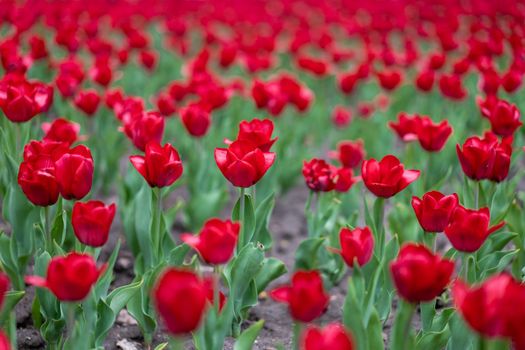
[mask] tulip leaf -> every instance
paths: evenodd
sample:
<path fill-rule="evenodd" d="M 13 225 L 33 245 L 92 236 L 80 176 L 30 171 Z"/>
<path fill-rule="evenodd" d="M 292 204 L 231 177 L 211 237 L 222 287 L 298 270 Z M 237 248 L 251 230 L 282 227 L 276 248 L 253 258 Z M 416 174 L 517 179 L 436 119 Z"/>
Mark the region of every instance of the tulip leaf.
<path fill-rule="evenodd" d="M 301 269 L 306 270 L 317 269 L 317 261 L 316 257 L 318 256 L 319 249 L 323 246 L 324 238 L 319 238 L 313 237 L 304 240 L 300 243 L 296 251 L 295 260 L 295 270 Z"/>
<path fill-rule="evenodd" d="M 253 348 L 253 345 L 256 339 L 264 324 L 264 320 L 260 320 L 255 323 L 248 328 L 243 332 L 241 334 L 236 341 L 234 346 L 234 350 L 249 350 Z"/>
<path fill-rule="evenodd" d="M 269 283 L 281 276 L 285 274 L 287 271 L 286 267 L 282 261 L 278 259 L 271 257 L 264 260 L 260 270 L 256 278 L 257 291 L 260 293 L 261 291 L 265 290 Z"/>
<path fill-rule="evenodd" d="M 171 251 L 168 258 L 168 265 L 173 266 L 182 266 L 184 262 L 185 257 L 190 250 L 189 246 L 185 244 L 181 244 L 172 249 Z"/>
<path fill-rule="evenodd" d="M 513 250 L 511 251 L 507 251 L 495 252 L 485 257 L 478 262 L 478 268 L 481 272 L 481 278 L 485 278 L 493 274 L 501 272 L 509 265 L 511 261 L 519 252 L 519 250 Z"/>
<path fill-rule="evenodd" d="M 116 245 L 113 249 L 112 253 L 106 265 L 106 269 L 102 275 L 97 282 L 94 288 L 94 293 L 97 299 L 100 297 L 105 297 L 106 295 L 112 280 L 114 266 L 120 251 L 121 242 L 119 238 Z"/>
<path fill-rule="evenodd" d="M 454 350 L 462 350 L 469 349 L 471 344 L 475 341 L 476 337 L 472 331 L 468 327 L 458 313 L 454 313 L 449 321 L 450 332 L 450 336 L 449 340 L 447 344 L 447 349 Z"/>
<path fill-rule="evenodd" d="M 411 304 L 403 300 L 399 300 L 393 325 L 392 330 L 390 342 L 391 346 L 390 347 L 391 350 L 410 350 L 415 349 L 415 341 L 414 336 L 411 330 L 411 323 L 416 307 L 416 305 Z"/>
<path fill-rule="evenodd" d="M 272 246 L 272 238 L 270 233 L 268 227 L 273 209 L 275 204 L 275 195 L 276 194 L 272 193 L 263 200 L 258 206 L 255 212 L 255 221 L 256 223 L 255 230 L 252 241 L 263 245 L 265 251 L 269 250 Z"/>
<path fill-rule="evenodd" d="M 352 276 L 348 282 L 348 289 L 343 306 L 343 324 L 353 333 L 358 350 L 369 350 L 368 341 L 368 337 L 365 325 L 363 323 L 363 314 L 361 302 L 359 301 Z"/>
<path fill-rule="evenodd" d="M 10 314 L 18 303 L 25 295 L 25 291 L 9 291 L 5 293 L 3 304 L 0 314 L 0 325 L 3 329 L 7 328 L 5 324 L 10 316 Z"/>
<path fill-rule="evenodd" d="M 241 232 L 239 237 L 238 248 L 241 249 L 249 243 L 252 242 L 256 225 L 256 220 L 254 206 L 252 198 L 250 195 L 244 194 L 244 215 L 243 220 L 244 220 L 241 224 Z M 241 198 L 239 198 L 236 203 L 233 209 L 232 214 L 232 220 L 241 222 L 240 208 L 241 206 Z"/>
<path fill-rule="evenodd" d="M 382 350 L 384 349 L 382 324 L 376 311 L 374 311 L 371 315 L 370 319 L 366 327 L 367 332 L 367 336 L 369 340 L 369 350 Z"/>

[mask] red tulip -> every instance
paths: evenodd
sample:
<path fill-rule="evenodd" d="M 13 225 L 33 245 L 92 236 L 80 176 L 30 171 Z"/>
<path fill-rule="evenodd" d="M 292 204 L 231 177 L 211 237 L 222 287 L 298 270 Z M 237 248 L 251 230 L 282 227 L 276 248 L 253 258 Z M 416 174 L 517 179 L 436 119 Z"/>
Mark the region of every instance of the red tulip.
<path fill-rule="evenodd" d="M 288 304 L 291 315 L 296 321 L 305 322 L 310 322 L 322 315 L 328 306 L 329 300 L 329 295 L 325 292 L 322 279 L 318 271 L 298 271 L 293 274 L 291 285 L 279 287 L 270 292 L 270 296 L 275 300 L 279 302 L 283 302 Z"/>
<path fill-rule="evenodd" d="M 155 67 L 157 62 L 157 55 L 155 52 L 142 50 L 140 53 L 140 62 L 144 68 L 145 68 L 150 71 L 154 70 Z"/>
<path fill-rule="evenodd" d="M 220 170 L 227 180 L 237 187 L 249 187 L 257 183 L 264 175 L 274 162 L 275 158 L 275 153 L 269 152 L 264 152 L 251 142 L 247 141 L 237 140 L 232 143 L 228 148 L 215 148 L 215 160 Z"/>
<path fill-rule="evenodd" d="M 389 124 L 390 128 L 394 130 L 398 136 L 402 141 L 407 142 L 413 141 L 417 139 L 417 132 L 419 125 L 419 119 L 415 116 L 410 116 L 403 112 L 398 115 L 398 119 L 397 123 L 390 121 Z"/>
<path fill-rule="evenodd" d="M 354 177 L 352 169 L 348 168 L 337 168 L 335 176 L 335 190 L 342 193 L 347 192 L 356 182 L 360 180 L 360 177 Z"/>
<path fill-rule="evenodd" d="M 365 160 L 362 165 L 361 174 L 363 180 L 367 188 L 378 197 L 388 198 L 396 194 L 401 191 L 418 178 L 420 174 L 420 170 L 405 170 L 403 165 L 394 155 L 387 155 L 380 161 L 373 159 Z"/>
<path fill-rule="evenodd" d="M 56 177 L 61 195 L 66 199 L 82 199 L 91 189 L 93 179 L 94 165 L 90 150 L 85 146 L 79 145 L 65 153 L 55 162 Z"/>
<path fill-rule="evenodd" d="M 321 159 L 314 158 L 308 162 L 304 161 L 302 171 L 305 181 L 305 182 L 309 189 L 315 192 L 327 192 L 331 191 L 335 188 L 336 180 L 336 168 L 332 165 Z"/>
<path fill-rule="evenodd" d="M 106 87 L 110 84 L 113 77 L 113 73 L 108 60 L 104 58 L 105 59 L 97 59 L 90 73 L 91 77 L 93 81 L 104 87 Z"/>
<path fill-rule="evenodd" d="M 42 124 L 42 129 L 45 134 L 43 139 L 52 141 L 63 142 L 70 146 L 77 141 L 80 129 L 80 125 L 77 123 L 69 121 L 63 118 L 57 118 L 51 123 L 46 122 Z"/>
<path fill-rule="evenodd" d="M 484 336 L 489 338 L 498 337 L 504 337 L 512 339 L 517 349 L 521 349 L 523 345 L 523 326 L 525 322 L 525 311 L 519 305 L 525 304 L 525 286 L 517 281 L 510 275 L 506 273 L 502 273 L 490 277 L 478 286 L 469 287 L 462 280 L 457 280 L 453 286 L 452 293 L 456 308 L 468 325 L 474 330 Z"/>
<path fill-rule="evenodd" d="M 310 72 L 315 75 L 318 76 L 323 76 L 327 74 L 328 68 L 327 64 L 324 62 L 320 60 L 309 57 L 299 57 L 297 60 L 297 65 L 304 70 Z"/>
<path fill-rule="evenodd" d="M 76 95 L 74 101 L 76 106 L 81 110 L 88 116 L 94 115 L 98 108 L 101 99 L 99 95 L 96 90 L 90 89 L 86 89 L 88 90 L 81 91 Z"/>
<path fill-rule="evenodd" d="M 154 305 L 160 317 L 170 333 L 176 336 L 189 333 L 195 330 L 199 325 L 204 313 L 207 301 L 207 295 L 208 293 L 206 285 L 194 272 L 175 268 L 168 268 L 161 276 L 153 290 Z"/>
<path fill-rule="evenodd" d="M 488 95 L 497 95 L 498 90 L 500 86 L 500 78 L 497 72 L 492 69 L 484 72 L 482 74 L 481 89 Z"/>
<path fill-rule="evenodd" d="M 449 137 L 452 133 L 452 128 L 446 119 L 438 124 L 434 124 L 428 116 L 418 117 L 418 123 L 416 132 L 418 140 L 422 148 L 430 152 L 437 152 L 441 150 L 444 146 Z"/>
<path fill-rule="evenodd" d="M 210 276 L 208 276 L 203 278 L 203 281 L 205 286 L 207 298 L 208 302 L 212 305 L 216 304 L 215 303 L 215 289 L 217 284 L 216 279 Z M 219 311 L 222 311 L 223 308 L 227 300 L 227 299 L 223 292 L 219 290 Z"/>
<path fill-rule="evenodd" d="M 427 92 L 431 90 L 434 84 L 435 77 L 435 73 L 431 70 L 425 70 L 420 72 L 417 76 L 416 81 L 416 85 L 419 90 L 423 92 Z"/>
<path fill-rule="evenodd" d="M 253 142 L 252 143 L 263 152 L 269 152 L 271 148 L 277 139 L 277 138 L 272 139 L 272 134 L 274 129 L 274 125 L 272 121 L 268 119 L 261 120 L 259 119 L 254 119 L 250 121 L 243 120 L 239 125 L 239 131 L 237 136 L 237 140 Z M 228 145 L 232 143 L 231 141 L 227 141 Z"/>
<path fill-rule="evenodd" d="M 251 91 L 251 95 L 255 103 L 257 108 L 265 108 L 267 105 L 270 97 L 269 96 L 268 92 L 264 83 L 259 81 L 260 80 L 255 79 L 252 86 Z"/>
<path fill-rule="evenodd" d="M 94 260 L 90 255 L 73 252 L 65 256 L 58 256 L 51 259 L 47 268 L 47 275 L 45 279 L 39 276 L 25 276 L 26 283 L 39 287 L 44 287 L 50 289 L 53 294 L 61 301 L 81 301 L 87 296 L 93 286 L 105 270 L 105 265 L 100 269 L 98 269 Z"/>
<path fill-rule="evenodd" d="M 438 254 L 434 255 L 426 246 L 412 243 L 408 243 L 401 247 L 398 257 L 391 263 L 390 267 L 392 278 L 400 297 L 411 303 L 427 302 L 432 300 L 441 294 L 450 281 L 454 268 L 454 262 L 450 260 L 441 258 Z"/>
<path fill-rule="evenodd" d="M 339 253 L 343 258 L 346 264 L 350 267 L 354 267 L 354 260 L 361 266 L 365 265 L 370 259 L 372 255 L 374 246 L 374 238 L 369 228 L 367 227 L 360 228 L 358 227 L 352 230 L 345 227 L 340 230 L 339 237 L 341 249 L 330 248 L 331 252 Z"/>
<path fill-rule="evenodd" d="M 349 73 L 349 74 L 342 75 L 339 79 L 339 87 L 343 93 L 348 94 L 349 94 L 353 91 L 355 86 L 359 79 L 358 75 L 353 73 Z"/>
<path fill-rule="evenodd" d="M 452 99 L 459 100 L 463 99 L 467 94 L 467 93 L 463 87 L 461 79 L 459 76 L 454 74 L 455 75 L 442 75 L 439 81 L 439 88 L 443 95 Z"/>
<path fill-rule="evenodd" d="M 482 109 L 482 113 L 490 122 L 492 131 L 497 135 L 504 137 L 512 136 L 514 133 L 522 124 L 520 120 L 520 113 L 516 106 L 505 101 L 499 99 L 490 105 Z"/>
<path fill-rule="evenodd" d="M 476 210 L 468 209 L 458 205 L 453 212 L 449 223 L 444 232 L 452 245 L 458 251 L 471 253 L 477 251 L 483 244 L 489 235 L 496 231 L 505 225 L 505 221 L 489 228 L 490 220 L 490 212 L 487 207 Z"/>
<path fill-rule="evenodd" d="M 190 135 L 196 137 L 200 137 L 204 136 L 207 132 L 209 128 L 211 123 L 211 119 L 209 111 L 204 106 L 195 103 L 181 109 L 180 113 L 183 124 Z"/>
<path fill-rule="evenodd" d="M 135 155 L 129 158 L 132 164 L 148 183 L 152 187 L 158 187 L 160 188 L 172 185 L 182 174 L 183 168 L 178 152 L 172 145 L 168 143 L 163 146 L 153 140 L 146 145 L 145 156 Z"/>
<path fill-rule="evenodd" d="M 502 79 L 501 83 L 506 92 L 511 93 L 516 92 L 514 91 L 518 90 L 522 83 L 522 73 L 515 69 L 510 69 L 502 78 Z"/>
<path fill-rule="evenodd" d="M 334 125 L 339 128 L 343 128 L 349 125 L 351 121 L 351 114 L 350 110 L 345 108 L 341 106 L 336 106 L 333 111 L 332 114 L 332 118 L 331 118 Z"/>
<path fill-rule="evenodd" d="M 342 141 L 337 144 L 337 151 L 333 151 L 329 153 L 330 157 L 337 160 L 341 163 L 343 167 L 348 168 L 354 168 L 360 165 L 364 158 L 365 154 L 363 140 L 358 140 L 356 141 Z"/>
<path fill-rule="evenodd" d="M 171 116 L 174 112 L 175 114 L 176 109 L 175 105 L 170 95 L 164 93 L 160 93 L 156 100 L 156 102 L 157 108 L 162 115 L 166 117 Z"/>
<path fill-rule="evenodd" d="M 73 207 L 71 221 L 75 235 L 82 244 L 94 247 L 101 247 L 107 242 L 111 225 L 115 215 L 116 208 L 115 203 L 107 206 L 101 201 L 89 201 L 84 203 L 80 202 L 76 202 Z"/>
<path fill-rule="evenodd" d="M 10 281 L 9 278 L 4 272 L 0 271 L 0 309 L 2 308 L 5 298 L 5 296 L 8 290 L 10 285 Z M 1 350 L 1 346 L 0 348 Z"/>
<path fill-rule="evenodd" d="M 197 237 L 192 234 L 183 234 L 181 237 L 182 241 L 197 250 L 202 258 L 206 263 L 215 265 L 227 263 L 230 259 L 234 251 L 238 238 L 240 227 L 239 223 L 228 220 L 224 221 L 217 219 L 209 219 L 204 225 L 204 226 Z"/>
<path fill-rule="evenodd" d="M 346 330 L 344 326 L 338 323 L 332 323 L 322 328 L 318 328 L 315 326 L 310 326 L 306 329 L 301 338 L 301 350 L 321 350 L 325 349 L 336 350 L 353 350 L 354 348 L 353 340 L 351 334 Z"/>
<path fill-rule="evenodd" d="M 164 118 L 157 112 L 144 112 L 142 111 L 136 114 L 130 114 L 130 118 L 124 121 L 124 133 L 130 138 L 133 143 L 139 150 L 144 151 L 146 146 L 150 141 L 161 142 L 164 130 L 165 122 Z"/>
<path fill-rule="evenodd" d="M 384 72 L 378 72 L 377 75 L 380 84 L 382 88 L 386 90 L 391 91 L 397 88 L 400 83 L 401 83 L 402 77 L 400 73 L 396 71 L 386 71 Z"/>
<path fill-rule="evenodd" d="M 44 58 L 48 56 L 48 52 L 46 46 L 46 42 L 41 37 L 34 35 L 32 36 L 31 36 L 28 42 L 30 47 L 30 55 L 33 60 L 38 60 Z"/>
<path fill-rule="evenodd" d="M 437 191 L 432 191 L 424 194 L 421 199 L 415 196 L 412 197 L 412 206 L 413 208 L 419 223 L 425 232 L 443 232 L 445 228 L 448 224 L 454 210 L 458 204 L 458 197 L 456 193 L 446 196 Z"/>

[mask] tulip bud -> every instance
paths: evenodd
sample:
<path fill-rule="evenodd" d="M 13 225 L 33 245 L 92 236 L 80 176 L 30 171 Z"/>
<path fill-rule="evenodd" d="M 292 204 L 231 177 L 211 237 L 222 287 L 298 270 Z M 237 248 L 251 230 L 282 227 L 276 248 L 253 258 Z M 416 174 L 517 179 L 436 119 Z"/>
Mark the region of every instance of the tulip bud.
<path fill-rule="evenodd" d="M 86 245 L 94 247 L 101 247 L 107 242 L 111 225 L 115 215 L 116 207 L 114 203 L 109 206 L 105 206 L 103 202 L 99 201 L 89 201 L 84 203 L 76 202 L 73 207 L 71 220 L 75 235 L 80 242 Z"/>
<path fill-rule="evenodd" d="M 78 134 L 80 130 L 80 124 L 69 121 L 63 118 L 59 118 L 50 123 L 42 123 L 42 129 L 45 134 L 43 139 L 52 141 L 63 142 L 69 145 L 69 146 L 76 142 L 78 138 Z"/>
<path fill-rule="evenodd" d="M 93 116 L 97 110 L 101 99 L 96 91 L 92 89 L 88 89 L 80 92 L 77 94 L 74 101 L 76 106 L 81 110 L 88 116 Z"/>
<path fill-rule="evenodd" d="M 362 139 L 355 141 L 343 141 L 337 144 L 337 151 L 329 153 L 330 157 L 337 160 L 341 163 L 343 167 L 348 168 L 354 168 L 360 165 L 364 158 L 365 154 L 364 148 Z"/>
<path fill-rule="evenodd" d="M 341 249 L 330 248 L 331 251 L 340 254 L 343 258 L 348 267 L 353 268 L 356 260 L 360 267 L 361 266 L 365 265 L 370 259 L 372 255 L 374 246 L 374 238 L 369 228 L 367 227 L 360 228 L 358 227 L 352 230 L 345 227 L 340 230 L 339 237 Z"/>
<path fill-rule="evenodd" d="M 62 155 L 55 163 L 56 177 L 61 195 L 66 199 L 81 199 L 88 194 L 91 189 L 92 185 L 94 169 L 93 159 L 90 150 L 85 146 L 79 145 Z"/>
<path fill-rule="evenodd" d="M 200 137 L 204 136 L 207 132 L 211 123 L 210 115 L 206 108 L 198 104 L 192 104 L 187 107 L 181 109 L 180 113 L 183 124 L 190 135 L 196 137 Z"/>
<path fill-rule="evenodd" d="M 152 187 L 158 187 L 160 188 L 172 185 L 182 174 L 183 168 L 178 152 L 172 145 L 168 143 L 163 146 L 153 140 L 146 145 L 145 156 L 135 155 L 129 158 L 132 164 L 148 183 Z"/>

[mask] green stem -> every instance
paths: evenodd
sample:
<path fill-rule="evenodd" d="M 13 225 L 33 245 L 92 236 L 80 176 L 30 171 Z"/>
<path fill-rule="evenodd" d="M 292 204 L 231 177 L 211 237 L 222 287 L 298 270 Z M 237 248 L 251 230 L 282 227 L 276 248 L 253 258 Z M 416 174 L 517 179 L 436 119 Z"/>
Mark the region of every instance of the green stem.
<path fill-rule="evenodd" d="M 469 257 L 469 253 L 463 253 L 462 261 L 463 277 L 466 282 L 469 282 L 469 261 L 468 263 Z"/>
<path fill-rule="evenodd" d="M 475 209 L 479 209 L 479 195 L 481 183 L 480 181 L 476 181 L 474 197 L 475 203 Z"/>
<path fill-rule="evenodd" d="M 184 339 L 181 337 L 170 337 L 169 341 L 170 349 L 171 350 L 183 350 L 184 348 Z"/>
<path fill-rule="evenodd" d="M 240 251 L 247 244 L 248 244 L 246 235 L 245 224 L 245 188 L 240 188 L 240 201 L 239 216 L 240 226 L 241 224 L 240 231 L 240 243 L 238 246 L 238 251 Z"/>
<path fill-rule="evenodd" d="M 154 225 L 154 230 L 153 234 L 155 238 L 154 245 L 155 252 L 154 253 L 157 257 L 157 264 L 162 258 L 162 242 L 163 238 L 161 232 L 161 227 L 162 201 L 162 194 L 160 188 L 153 188 L 155 196 L 155 206 L 153 215 Z"/>
<path fill-rule="evenodd" d="M 391 350 L 409 350 L 413 348 L 412 337 L 410 333 L 410 329 L 413 316 L 417 308 L 416 304 L 409 303 L 405 301 L 400 299 L 398 305 L 398 309 L 394 323 L 392 333 L 392 337 Z"/>
<path fill-rule="evenodd" d="M 477 349 L 480 350 L 487 350 L 488 348 L 487 340 L 482 336 L 480 335 L 478 338 L 478 344 Z"/>
<path fill-rule="evenodd" d="M 67 330 L 67 334 L 66 339 L 70 340 L 72 339 L 74 335 L 75 321 L 75 313 L 76 303 L 72 302 L 67 302 L 65 306 L 66 306 L 66 314 L 67 326 L 66 324 Z"/>
<path fill-rule="evenodd" d="M 213 295 L 213 304 L 217 312 L 218 315 L 220 311 L 220 289 L 221 273 L 221 268 L 219 265 L 215 265 L 217 266 L 214 266 L 214 278 L 215 276 Z"/>
<path fill-rule="evenodd" d="M 46 206 L 42 208 L 44 212 L 43 219 L 43 223 L 44 235 L 46 251 L 52 254 L 53 246 L 53 241 L 50 228 L 50 206 Z"/>
<path fill-rule="evenodd" d="M 294 321 L 293 328 L 293 338 L 292 349 L 295 350 L 299 350 L 300 343 L 300 339 L 303 327 L 303 323 L 298 321 Z"/>

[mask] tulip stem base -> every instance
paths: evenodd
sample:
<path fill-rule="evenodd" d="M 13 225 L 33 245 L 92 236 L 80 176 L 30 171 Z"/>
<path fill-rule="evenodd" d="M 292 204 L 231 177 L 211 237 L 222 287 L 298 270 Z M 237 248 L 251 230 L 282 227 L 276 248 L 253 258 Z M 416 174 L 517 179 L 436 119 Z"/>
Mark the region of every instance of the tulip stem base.
<path fill-rule="evenodd" d="M 171 337 L 169 341 L 169 345 L 170 350 L 183 350 L 184 348 L 184 339 L 180 337 Z"/>
<path fill-rule="evenodd" d="M 239 203 L 240 201 L 239 210 L 240 232 L 239 238 L 238 251 L 240 252 L 245 245 L 248 244 L 246 235 L 245 224 L 245 188 L 240 188 L 240 194 Z"/>
<path fill-rule="evenodd" d="M 296 321 L 295 321 L 293 325 L 293 340 L 292 349 L 295 350 L 299 350 L 300 346 L 300 338 L 302 331 L 303 327 L 303 323 Z"/>

